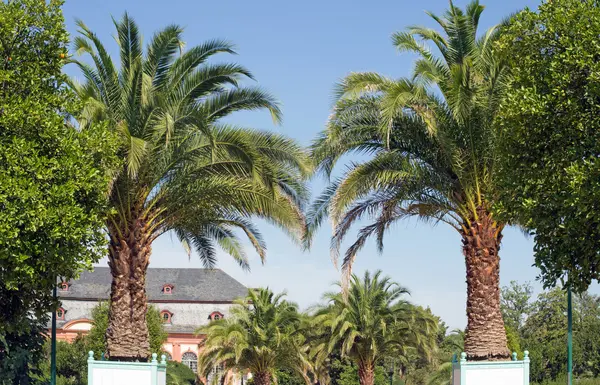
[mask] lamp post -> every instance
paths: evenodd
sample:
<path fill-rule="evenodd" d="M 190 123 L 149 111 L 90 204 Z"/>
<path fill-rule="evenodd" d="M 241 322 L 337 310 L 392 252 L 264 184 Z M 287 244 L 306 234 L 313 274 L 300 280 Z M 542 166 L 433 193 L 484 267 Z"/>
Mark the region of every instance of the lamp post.
<path fill-rule="evenodd" d="M 51 343 L 51 376 L 50 385 L 56 385 L 56 309 L 52 314 L 52 320 Z M 53 296 L 55 303 L 57 298 L 57 289 L 55 284 L 53 291 Z"/>
<path fill-rule="evenodd" d="M 569 286 L 567 287 L 568 299 L 568 306 L 567 310 L 568 324 L 568 360 L 567 364 L 568 378 L 568 385 L 573 385 L 572 372 L 572 353 L 573 349 L 572 342 L 572 296 L 571 287 Z"/>

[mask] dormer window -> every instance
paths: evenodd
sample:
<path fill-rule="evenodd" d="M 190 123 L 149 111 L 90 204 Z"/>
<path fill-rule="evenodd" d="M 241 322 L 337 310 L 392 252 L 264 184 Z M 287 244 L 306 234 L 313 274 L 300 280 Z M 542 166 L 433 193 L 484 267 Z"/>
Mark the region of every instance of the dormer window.
<path fill-rule="evenodd" d="M 172 323 L 172 321 L 173 313 L 170 312 L 166 310 L 162 310 L 160 314 L 162 322 L 166 324 Z"/>
<path fill-rule="evenodd" d="M 61 282 L 60 287 L 62 292 L 63 291 L 68 291 L 70 286 L 71 285 L 67 282 Z"/>
<path fill-rule="evenodd" d="M 216 311 L 212 313 L 211 313 L 208 318 L 212 321 L 219 320 L 224 318 L 224 315 L 221 313 L 217 311 Z"/>
<path fill-rule="evenodd" d="M 165 284 L 167 285 L 164 285 L 162 290 L 163 294 L 171 295 L 173 292 L 174 286 L 170 284 Z"/>
<path fill-rule="evenodd" d="M 57 320 L 65 320 L 65 315 L 66 311 L 62 308 L 58 308 L 56 312 L 56 316 Z"/>

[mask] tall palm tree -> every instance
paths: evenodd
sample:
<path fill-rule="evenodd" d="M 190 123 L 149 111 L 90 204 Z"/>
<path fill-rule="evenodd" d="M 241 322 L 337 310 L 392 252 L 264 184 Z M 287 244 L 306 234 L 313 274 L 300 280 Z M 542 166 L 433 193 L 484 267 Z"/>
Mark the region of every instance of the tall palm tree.
<path fill-rule="evenodd" d="M 356 275 L 352 275 L 347 294 L 342 291 L 325 294 L 326 304 L 317 310 L 314 320 L 316 327 L 322 329 L 323 336 L 314 340 L 311 349 L 311 361 L 319 363 L 325 360 L 334 351 L 339 349 L 342 357 L 347 357 L 357 365 L 360 385 L 374 385 L 375 365 L 382 364 L 386 358 L 400 359 L 413 352 L 429 357 L 436 349 L 436 339 L 437 325 L 435 319 L 422 310 L 412 305 L 402 298 L 408 291 L 386 277 L 382 277 L 380 270 L 372 275 L 367 271 L 362 280 Z"/>
<path fill-rule="evenodd" d="M 207 60 L 218 53 L 234 53 L 231 44 L 216 39 L 182 51 L 182 28 L 173 24 L 156 33 L 150 41 L 144 53 L 137 24 L 126 14 L 115 24 L 120 52 L 120 66 L 116 66 L 98 37 L 79 20 L 80 35 L 74 41 L 77 53 L 89 55 L 93 64 L 75 61 L 86 79 L 84 85 L 71 84 L 85 104 L 78 122 L 84 128 L 92 122 L 105 121 L 118 140 L 118 153 L 124 162 L 115 172 L 110 195 L 112 210 L 108 213 L 107 226 L 110 241 L 108 255 L 112 276 L 110 320 L 107 336 L 108 353 L 111 358 L 125 360 L 145 359 L 149 355 L 148 334 L 145 322 L 146 308 L 145 279 L 153 241 L 168 231 L 176 235 L 189 253 L 195 249 L 206 268 L 216 264 L 216 248 L 220 247 L 244 268 L 248 268 L 248 261 L 235 229 L 243 232 L 261 258 L 265 258 L 265 243 L 250 219 L 257 217 L 272 222 L 296 239 L 301 237 L 304 224 L 302 208 L 308 196 L 304 181 L 310 171 L 309 159 L 302 148 L 290 139 L 274 134 L 226 124 L 221 119 L 237 111 L 268 110 L 276 122 L 280 122 L 281 112 L 274 98 L 259 88 L 239 86 L 239 80 L 253 77 L 246 68 L 236 64 L 209 64 Z"/>
<path fill-rule="evenodd" d="M 205 345 L 200 357 L 200 371 L 206 378 L 215 366 L 222 365 L 226 371 L 251 372 L 256 385 L 270 385 L 275 378 L 275 369 L 289 369 L 303 376 L 309 385 L 310 381 L 307 374 L 311 367 L 307 360 L 305 339 L 302 333 L 302 318 L 295 304 L 284 300 L 285 293 L 275 294 L 268 289 L 250 290 L 246 298 L 237 302 L 237 306 L 232 309 L 230 317 L 215 321 L 198 331 L 206 336 Z"/>
<path fill-rule="evenodd" d="M 343 261 L 344 268 L 348 274 L 356 255 L 369 237 L 375 235 L 380 251 L 383 247 L 384 234 L 395 221 L 413 217 L 432 223 L 443 222 L 456 230 L 461 237 L 467 272 L 467 312 L 468 324 L 465 348 L 470 359 L 508 359 L 509 353 L 500 307 L 499 274 L 499 249 L 505 223 L 498 221 L 494 213 L 494 204 L 498 194 L 495 182 L 496 149 L 499 138 L 494 119 L 502 92 L 504 74 L 502 61 L 494 56 L 493 45 L 499 34 L 499 27 L 492 27 L 481 36 L 477 35 L 479 19 L 484 8 L 478 1 L 471 2 L 464 11 L 454 6 L 450 0 L 450 7 L 442 17 L 429 13 L 442 31 L 416 26 L 393 35 L 393 42 L 400 51 L 408 51 L 417 55 L 412 77 L 394 80 L 376 73 L 352 73 L 339 84 L 337 91 L 338 99 L 325 131 L 313 142 L 312 153 L 321 170 L 328 176 L 342 155 L 364 154 L 368 160 L 353 162 L 340 178 L 333 181 L 317 199 L 308 215 L 309 236 L 328 214 L 333 222 L 332 254 L 335 261 L 342 241 L 353 224 L 362 217 L 374 219 L 372 223 L 360 229 L 357 240 L 346 251 Z"/>

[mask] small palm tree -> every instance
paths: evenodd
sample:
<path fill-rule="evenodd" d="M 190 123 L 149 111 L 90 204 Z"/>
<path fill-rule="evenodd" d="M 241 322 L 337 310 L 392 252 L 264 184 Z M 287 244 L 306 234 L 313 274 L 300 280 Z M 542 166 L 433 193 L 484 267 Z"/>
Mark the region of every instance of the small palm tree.
<path fill-rule="evenodd" d="M 338 89 L 338 100 L 326 129 L 313 144 L 312 152 L 322 171 L 329 176 L 341 156 L 360 153 L 369 156 L 367 161 L 353 163 L 341 177 L 333 182 L 315 202 L 308 216 L 309 236 L 328 214 L 333 222 L 332 256 L 337 260 L 341 243 L 353 224 L 363 217 L 373 218 L 373 223 L 360 229 L 357 240 L 346 251 L 343 261 L 344 268 L 349 276 L 353 261 L 369 237 L 375 236 L 380 252 L 383 248 L 384 235 L 394 222 L 413 217 L 431 223 L 443 222 L 455 229 L 461 238 L 467 273 L 467 315 L 468 323 L 465 348 L 470 359 L 509 359 L 507 341 L 500 308 L 499 271 L 499 250 L 505 223 L 498 221 L 494 211 L 494 204 L 498 196 L 495 180 L 496 150 L 500 138 L 494 124 L 494 119 L 502 92 L 504 73 L 501 61 L 494 56 L 493 48 L 499 29 L 495 26 L 479 37 L 477 33 L 479 19 L 484 7 L 474 0 L 462 11 L 451 3 L 444 17 L 428 14 L 440 25 L 442 32 L 416 25 L 392 36 L 398 50 L 412 52 L 418 56 L 412 77 L 394 80 L 375 73 L 353 73 L 342 81 Z"/>
<path fill-rule="evenodd" d="M 87 80 L 83 85 L 73 82 L 72 86 L 85 104 L 78 121 L 84 130 L 90 122 L 106 122 L 119 141 L 117 152 L 123 165 L 115 171 L 109 197 L 112 208 L 106 221 L 110 241 L 108 255 L 112 276 L 110 319 L 107 334 L 108 353 L 111 359 L 131 360 L 146 359 L 149 354 L 148 333 L 145 322 L 146 304 L 145 279 L 153 241 L 169 231 L 179 238 L 189 253 L 194 248 L 207 268 L 216 264 L 216 248 L 220 247 L 244 268 L 248 268 L 248 260 L 235 230 L 240 229 L 264 261 L 266 245 L 250 219 L 258 217 L 272 222 L 296 239 L 301 238 L 304 225 L 302 207 L 307 198 L 305 180 L 310 170 L 310 162 L 304 150 L 294 142 L 282 136 L 223 123 L 222 119 L 237 111 L 268 110 L 276 122 L 280 122 L 281 112 L 274 98 L 259 88 L 239 86 L 240 80 L 253 77 L 248 70 L 238 64 L 209 64 L 207 60 L 218 53 L 234 53 L 231 44 L 216 39 L 182 51 L 182 28 L 173 24 L 154 34 L 144 53 L 137 24 L 126 14 L 115 24 L 120 52 L 120 66 L 115 66 L 101 41 L 82 22 L 78 22 L 81 35 L 73 40 L 78 54 L 89 54 L 93 65 L 75 61 Z"/>
<path fill-rule="evenodd" d="M 322 329 L 323 336 L 314 340 L 311 350 L 311 360 L 317 363 L 325 361 L 338 348 L 342 357 L 347 357 L 357 365 L 360 385 L 373 385 L 376 365 L 383 364 L 385 359 L 390 357 L 398 360 L 414 352 L 429 358 L 436 348 L 437 324 L 435 318 L 401 298 L 409 292 L 386 277 L 381 277 L 381 271 L 372 275 L 367 271 L 362 280 L 356 275 L 352 275 L 347 294 L 339 292 L 325 294 L 326 304 L 317 310 L 314 320 L 316 327 Z"/>
<path fill-rule="evenodd" d="M 198 334 L 206 334 L 205 346 L 199 359 L 201 373 L 207 378 L 215 366 L 222 366 L 226 371 L 251 372 L 256 385 L 270 385 L 275 378 L 275 369 L 288 369 L 300 374 L 309 383 L 308 373 L 311 367 L 307 359 L 305 338 L 302 333 L 302 317 L 295 304 L 284 300 L 285 293 L 276 295 L 268 289 L 250 290 L 246 298 L 238 301 L 228 318 L 217 320 L 198 330 Z"/>

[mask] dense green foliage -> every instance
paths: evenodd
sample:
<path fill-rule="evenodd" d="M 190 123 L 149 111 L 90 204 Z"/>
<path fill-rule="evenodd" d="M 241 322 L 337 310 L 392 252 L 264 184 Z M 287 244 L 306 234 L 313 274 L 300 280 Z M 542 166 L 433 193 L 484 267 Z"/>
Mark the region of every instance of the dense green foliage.
<path fill-rule="evenodd" d="M 168 361 L 167 366 L 167 385 L 194 385 L 199 383 L 197 376 L 189 367 L 179 362 L 173 361 Z"/>
<path fill-rule="evenodd" d="M 566 373 L 567 353 L 566 349 L 567 331 L 567 297 L 564 291 L 558 288 L 550 291 L 540 293 L 534 302 L 528 295 L 526 302 L 522 300 L 523 293 L 529 292 L 530 288 L 528 284 L 519 284 L 511 281 L 511 286 L 503 288 L 504 306 L 515 305 L 508 298 L 516 299 L 516 303 L 526 303 L 526 310 L 520 315 L 524 321 L 519 329 L 512 333 L 515 343 L 519 344 L 521 349 L 529 351 L 531 360 L 530 368 L 531 380 L 535 382 L 553 381 L 559 379 Z M 594 378 L 600 383 L 600 297 L 585 293 L 574 296 L 573 321 L 574 364 L 573 369 L 576 378 Z"/>
<path fill-rule="evenodd" d="M 43 355 L 43 330 L 57 305 L 50 295 L 58 277 L 73 278 L 84 268 L 88 268 L 106 252 L 103 216 L 109 179 L 105 172 L 112 164 L 104 154 L 110 152 L 110 136 L 102 132 L 103 126 L 93 126 L 85 132 L 80 132 L 69 122 L 69 115 L 78 112 L 77 101 L 65 87 L 65 77 L 61 72 L 67 53 L 68 38 L 61 9 L 62 1 L 15 0 L 0 2 L 0 212 L 0 352 L 0 384 L 12 383 L 17 384 L 28 382 L 29 371 Z"/>
<path fill-rule="evenodd" d="M 240 372 L 251 371 L 256 385 L 268 385 L 275 377 L 277 369 L 286 369 L 300 375 L 308 381 L 306 374 L 311 369 L 307 359 L 305 338 L 302 332 L 302 317 L 295 304 L 284 300 L 285 293 L 277 295 L 268 289 L 250 290 L 246 298 L 237 302 L 229 317 L 214 321 L 197 331 L 206 335 L 205 344 L 199 362 L 199 372 L 207 379 L 216 365 L 222 365 L 226 371 L 233 370 Z"/>
<path fill-rule="evenodd" d="M 89 344 L 86 337 L 80 335 L 71 343 L 61 341 L 57 341 L 57 385 L 87 385 L 87 361 L 89 348 Z M 39 368 L 41 372 L 39 379 L 45 384 L 48 384 L 50 380 L 50 339 L 45 342 L 45 360 L 42 361 Z"/>
<path fill-rule="evenodd" d="M 518 332 L 522 327 L 526 316 L 531 310 L 531 305 L 530 301 L 533 291 L 532 287 L 529 283 L 521 284 L 515 281 L 511 281 L 509 287 L 503 287 L 501 291 L 501 302 L 503 319 L 507 327 Z"/>
<path fill-rule="evenodd" d="M 501 41 L 500 48 L 504 50 L 511 67 L 508 93 L 502 104 L 498 121 L 503 130 L 503 160 L 500 174 L 503 206 L 510 218 L 526 226 L 535 236 L 535 259 L 545 286 L 551 286 L 565 279 L 578 291 L 585 291 L 592 280 L 600 278 L 600 255 L 598 251 L 600 232 L 598 202 L 600 198 L 600 123 L 598 119 L 600 112 L 600 67 L 598 37 L 600 33 L 600 6 L 596 0 L 562 0 L 542 2 L 537 12 L 526 10 L 516 15 Z"/>
<path fill-rule="evenodd" d="M 88 345 L 88 351 L 91 350 L 95 352 L 95 359 L 102 359 L 102 354 L 106 352 L 106 340 L 105 336 L 108 325 L 109 313 L 109 303 L 103 302 L 92 310 L 92 319 L 94 325 L 86 337 L 86 342 Z M 156 353 L 160 356 L 162 352 L 162 347 L 167 338 L 168 334 L 165 330 L 162 319 L 160 315 L 160 310 L 153 306 L 149 306 L 146 316 L 146 321 L 149 332 L 151 354 Z"/>

